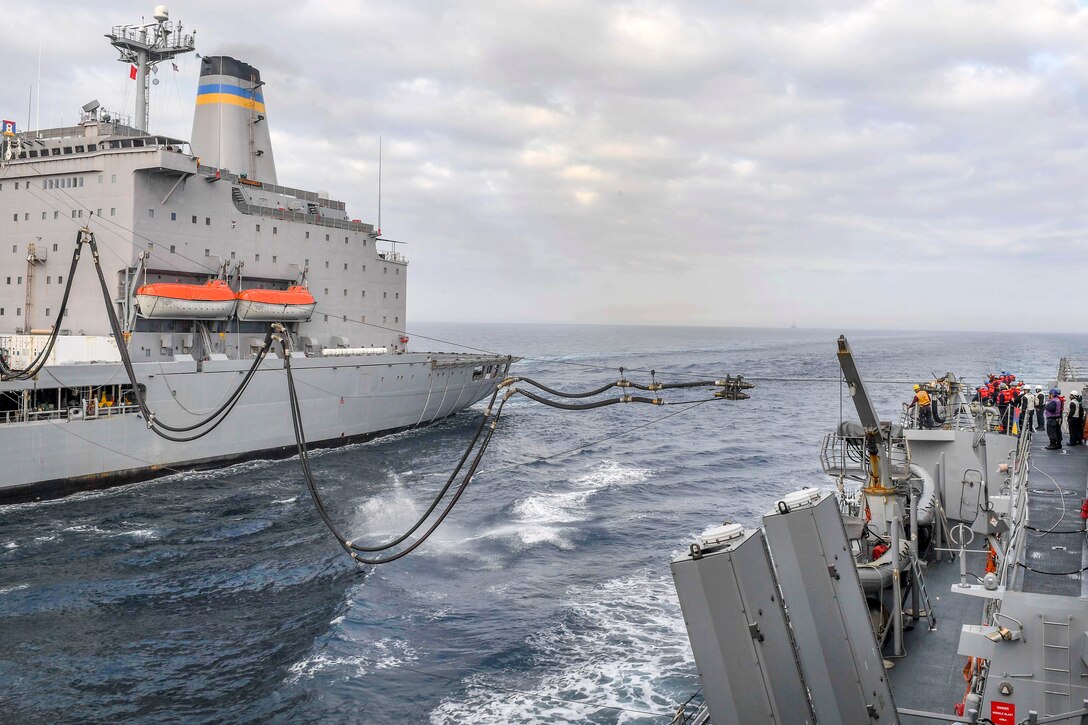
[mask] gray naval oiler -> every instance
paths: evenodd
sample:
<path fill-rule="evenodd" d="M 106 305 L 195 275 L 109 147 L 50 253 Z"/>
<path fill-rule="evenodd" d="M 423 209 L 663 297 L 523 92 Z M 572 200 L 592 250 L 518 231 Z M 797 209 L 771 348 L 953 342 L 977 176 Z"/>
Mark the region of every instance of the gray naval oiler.
<path fill-rule="evenodd" d="M 134 300 L 137 288 L 154 282 L 198 284 L 222 278 L 236 291 L 306 285 L 317 301 L 316 312 L 306 321 L 288 323 L 293 348 L 306 356 L 293 362 L 307 439 L 317 445 L 333 445 L 432 422 L 472 404 L 491 392 L 510 360 L 498 356 L 408 352 L 405 315 L 408 260 L 371 225 L 349 218 L 344 203 L 320 194 L 278 185 L 270 140 L 266 87 L 256 68 L 227 56 L 203 57 L 191 142 L 148 133 L 148 89 L 157 64 L 194 49 L 194 36 L 173 23 L 160 5 L 151 25 L 114 27 L 108 38 L 136 74 L 137 114 L 133 122 L 89 101 L 77 126 L 21 132 L 5 121 L 0 149 L 0 346 L 10 369 L 26 367 L 47 344 L 51 330 L 60 333 L 44 367 L 29 379 L 0 381 L 0 447 L 4 461 L 0 502 L 32 500 L 154 476 L 168 471 L 293 452 L 294 440 L 282 359 L 268 356 L 228 418 L 210 434 L 190 443 L 167 442 L 151 433 L 133 400 L 133 381 L 141 387 L 156 418 L 181 427 L 202 419 L 235 389 L 262 343 L 270 323 L 238 320 L 143 319 Z M 68 267 L 82 229 L 95 233 L 108 282 L 116 284 L 114 302 L 138 380 L 126 377 L 93 266 L 84 258 L 71 280 Z M 62 294 L 70 284 L 70 303 L 61 311 Z"/>

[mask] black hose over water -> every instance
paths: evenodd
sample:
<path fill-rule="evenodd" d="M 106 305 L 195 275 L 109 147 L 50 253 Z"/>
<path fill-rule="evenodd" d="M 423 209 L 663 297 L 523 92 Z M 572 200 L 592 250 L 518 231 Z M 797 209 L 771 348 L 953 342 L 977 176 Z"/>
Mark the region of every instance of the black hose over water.
<path fill-rule="evenodd" d="M 81 232 L 77 233 L 76 243 L 57 319 L 50 334 L 47 344 L 27 367 L 17 370 L 8 367 L 0 355 L 0 377 L 6 380 L 27 380 L 33 378 L 44 366 L 55 345 L 67 307 L 75 273 L 81 254 Z"/>
<path fill-rule="evenodd" d="M 446 494 L 460 472 L 480 437 L 490 415 L 486 414 L 481 417 L 480 422 L 471 440 L 444 486 L 436 495 L 427 509 L 419 518 L 414 525 L 397 538 L 384 544 L 370 547 L 353 544 L 352 548 L 357 551 L 368 552 L 377 552 L 387 550 L 400 544 L 418 529 L 432 513 Z M 491 410 L 499 393 L 496 388 L 486 409 Z"/>
<path fill-rule="evenodd" d="M 626 396 L 579 404 L 560 403 L 524 390 L 515 389 L 516 393 L 553 408 L 574 411 L 581 411 L 604 407 L 617 404 L 630 403 L 641 403 L 659 405 L 669 404 L 658 398 L 649 398 L 638 396 Z"/>
<path fill-rule="evenodd" d="M 610 383 L 594 390 L 576 393 L 566 392 L 554 389 L 530 378 L 521 377 L 508 378 L 508 382 L 515 383 L 524 382 L 534 386 L 550 394 L 565 398 L 586 398 L 595 396 L 605 392 L 614 387 L 622 387 L 621 383 L 626 381 L 621 381 L 617 383 Z"/>
<path fill-rule="evenodd" d="M 225 420 L 236 405 L 272 346 L 273 338 L 271 328 L 267 334 L 264 343 L 239 386 L 216 410 L 202 420 L 186 426 L 175 426 L 158 421 L 148 407 L 139 385 L 117 317 L 101 265 L 96 241 L 93 233 L 87 232 L 86 240 L 91 249 L 95 267 L 107 312 L 107 316 L 122 359 L 122 363 L 133 389 L 133 396 L 150 429 L 162 438 L 175 442 L 190 442 L 206 436 L 213 431 Z M 207 426 L 210 422 L 211 426 L 190 436 L 177 436 L 164 432 L 179 433 L 190 432 Z"/>
<path fill-rule="evenodd" d="M 468 470 L 447 505 L 428 529 L 408 547 L 394 554 L 383 557 L 370 557 L 360 556 L 359 552 L 368 553 L 385 551 L 400 544 L 419 529 L 445 496 L 471 452 L 476 445 L 491 413 L 498 391 L 495 391 L 473 438 L 447 483 L 435 497 L 425 514 L 409 529 L 395 540 L 379 546 L 371 547 L 360 546 L 343 536 L 329 515 L 320 496 L 310 464 L 305 436 L 291 364 L 291 355 L 288 343 L 283 341 L 284 367 L 286 372 L 292 421 L 300 462 L 309 492 L 321 519 L 340 545 L 355 560 L 364 564 L 377 565 L 390 563 L 407 555 L 423 544 L 444 521 L 462 496 L 476 471 L 491 440 L 507 396 L 501 402 Z"/>
<path fill-rule="evenodd" d="M 676 383 L 657 383 L 643 384 L 630 381 L 622 377 L 617 381 L 603 386 L 594 390 L 576 393 L 558 390 L 550 387 L 533 379 L 525 377 L 515 377 L 505 380 L 505 384 L 526 383 L 558 397 L 572 399 L 589 398 L 603 393 L 613 388 L 631 388 L 653 392 L 658 390 L 696 388 L 703 387 L 722 387 L 729 391 L 738 391 L 754 387 L 739 377 L 734 378 L 729 376 L 724 380 L 705 380 Z"/>
<path fill-rule="evenodd" d="M 300 463 L 307 487 L 319 516 L 342 548 L 357 562 L 372 565 L 388 564 L 406 556 L 424 543 L 444 521 L 459 501 L 475 473 L 492 438 L 506 401 L 518 393 L 534 401 L 564 410 L 582 411 L 623 403 L 638 403 L 660 405 L 669 404 L 661 399 L 626 395 L 619 398 L 577 404 L 557 402 L 533 393 L 512 387 L 515 382 L 526 382 L 544 390 L 554 390 L 530 379 L 505 377 L 493 393 L 482 418 L 469 444 L 445 484 L 435 496 L 424 513 L 403 533 L 391 541 L 373 546 L 364 546 L 356 543 L 342 534 L 327 510 L 319 492 L 309 459 L 307 443 L 293 373 L 289 338 L 280 338 L 283 351 L 293 429 Z M 362 555 L 389 551 L 403 543 L 424 525 L 446 496 L 475 447 L 476 452 L 470 465 L 449 501 L 427 530 L 403 550 L 384 556 L 366 556 Z M 587 394 L 559 394 L 566 397 L 589 397 L 614 387 L 640 387 L 651 390 L 657 388 L 632 385 L 622 379 L 617 383 L 613 383 Z M 725 385 L 734 393 L 738 393 L 741 386 L 752 387 L 738 379 L 729 379 Z M 720 380 L 676 385 L 685 388 L 722 384 Z M 494 413 L 494 417 L 488 425 L 498 394 L 505 387 L 509 388 Z M 487 430 L 481 443 L 480 437 L 486 426 Z M 716 394 L 712 400 L 723 396 Z"/>

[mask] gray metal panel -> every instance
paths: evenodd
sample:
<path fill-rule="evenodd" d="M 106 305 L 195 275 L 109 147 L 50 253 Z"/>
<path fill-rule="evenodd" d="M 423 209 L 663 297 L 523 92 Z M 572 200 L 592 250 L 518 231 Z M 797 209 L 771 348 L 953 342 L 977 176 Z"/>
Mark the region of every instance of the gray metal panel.
<path fill-rule="evenodd" d="M 1018 722 L 1034 709 L 1041 716 L 1057 715 L 1079 709 L 1088 697 L 1088 663 L 1077 650 L 1084 644 L 1088 625 L 1088 603 L 1079 597 L 1009 591 L 1005 593 L 997 622 L 1016 633 L 1023 627 L 1020 638 L 1013 641 L 999 641 L 993 645 L 988 677 L 981 713 L 990 717 L 994 702 L 1012 704 Z M 1011 685 L 1011 692 L 1006 696 L 1000 692 L 1002 681 Z"/>
<path fill-rule="evenodd" d="M 825 493 L 816 505 L 796 508 L 786 513 L 772 513 L 764 516 L 764 526 L 797 645 L 805 678 L 810 690 L 817 719 L 822 723 L 898 723 L 893 700 L 839 512 L 833 495 Z"/>
<path fill-rule="evenodd" d="M 704 696 L 714 723 L 813 723 L 788 627 L 762 532 L 750 531 L 738 542 L 697 559 L 686 556 L 673 561 L 671 566 L 689 637 L 702 680 Z"/>
<path fill-rule="evenodd" d="M 980 504 L 989 496 L 998 495 L 1009 474 L 999 472 L 1001 463 L 1011 464 L 1018 438 L 996 433 L 988 433 L 974 446 L 977 433 L 970 431 L 911 431 L 906 432 L 910 445 L 911 462 L 933 473 L 937 470 L 937 464 L 943 453 L 946 469 L 943 474 L 944 488 L 941 492 L 944 509 L 949 520 L 971 522 L 976 520 Z M 985 472 L 987 487 L 984 492 L 978 482 Z"/>

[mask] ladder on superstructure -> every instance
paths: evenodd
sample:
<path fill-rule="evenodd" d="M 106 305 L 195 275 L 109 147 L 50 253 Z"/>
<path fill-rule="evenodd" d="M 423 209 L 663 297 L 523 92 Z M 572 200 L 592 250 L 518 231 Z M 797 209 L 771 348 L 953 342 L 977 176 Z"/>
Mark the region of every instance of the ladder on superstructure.
<path fill-rule="evenodd" d="M 30 334 L 33 328 L 32 315 L 34 303 L 34 282 L 36 265 L 44 260 L 38 258 L 36 244 L 32 242 L 28 244 L 27 258 L 26 256 L 27 264 L 24 313 L 24 321 L 23 334 Z"/>

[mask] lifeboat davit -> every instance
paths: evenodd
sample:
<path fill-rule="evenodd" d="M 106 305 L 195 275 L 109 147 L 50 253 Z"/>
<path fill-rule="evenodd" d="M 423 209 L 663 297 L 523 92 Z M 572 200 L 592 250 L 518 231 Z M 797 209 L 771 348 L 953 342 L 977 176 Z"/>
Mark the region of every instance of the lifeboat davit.
<path fill-rule="evenodd" d="M 237 302 L 235 293 L 224 280 L 210 280 L 204 284 L 168 283 L 156 283 L 145 285 L 137 289 L 135 297 L 139 315 L 148 319 L 189 319 L 216 320 L 229 318 L 234 312 Z"/>
<path fill-rule="evenodd" d="M 267 289 L 246 289 L 237 294 L 238 305 L 236 314 L 241 321 L 306 321 L 310 319 L 316 306 L 316 300 L 307 288 L 297 285 L 292 285 L 285 290 Z"/>

